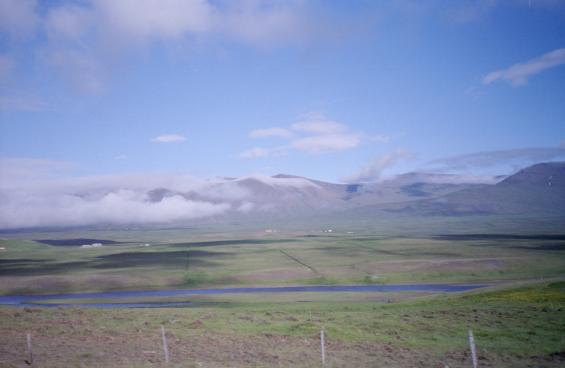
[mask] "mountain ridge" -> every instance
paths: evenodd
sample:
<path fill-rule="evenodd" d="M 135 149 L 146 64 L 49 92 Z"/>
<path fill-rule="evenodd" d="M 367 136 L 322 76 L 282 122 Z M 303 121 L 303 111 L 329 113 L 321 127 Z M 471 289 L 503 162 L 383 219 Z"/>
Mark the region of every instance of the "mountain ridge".
<path fill-rule="evenodd" d="M 487 215 L 502 216 L 565 217 L 565 161 L 532 165 L 506 177 L 493 177 L 489 180 L 480 177 L 418 172 L 407 173 L 375 183 L 331 183 L 295 175 L 279 174 L 273 176 L 255 175 L 239 178 L 218 178 L 207 180 L 190 180 L 190 178 L 151 180 L 140 182 L 139 177 L 131 176 L 127 180 L 112 178 L 106 182 L 74 181 L 60 187 L 40 187 L 37 192 L 29 193 L 20 189 L 0 191 L 3 204 L 0 214 L 0 229 L 83 226 L 189 226 L 193 224 L 305 224 L 326 221 L 333 223 L 385 223 L 394 217 L 400 222 L 410 218 L 427 221 L 431 218 L 456 218 Z"/>
<path fill-rule="evenodd" d="M 289 216 L 315 215 L 316 213 L 345 212 L 351 213 L 362 207 L 364 213 L 401 213 L 405 214 L 455 216 L 485 214 L 509 214 L 530 211 L 555 214 L 565 214 L 565 162 L 535 164 L 523 169 L 512 175 L 494 177 L 491 183 L 476 177 L 462 177 L 457 175 L 416 172 L 406 173 L 380 182 L 370 183 L 331 183 L 300 176 L 281 173 L 273 176 L 250 176 L 214 184 L 207 194 L 192 192 L 182 194 L 186 199 L 216 202 L 221 199 L 214 197 L 214 193 L 241 192 L 241 197 L 231 199 L 231 217 L 241 215 L 237 210 L 243 206 L 247 206 L 246 214 L 259 213 L 263 216 L 270 216 L 278 218 Z"/>

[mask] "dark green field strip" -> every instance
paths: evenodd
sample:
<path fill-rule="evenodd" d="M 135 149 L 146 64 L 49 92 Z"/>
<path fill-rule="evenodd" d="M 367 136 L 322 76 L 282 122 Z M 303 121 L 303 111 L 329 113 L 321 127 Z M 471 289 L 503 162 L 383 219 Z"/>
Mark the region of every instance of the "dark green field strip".
<path fill-rule="evenodd" d="M 235 239 L 231 240 L 221 240 L 201 241 L 191 242 L 173 243 L 169 245 L 172 247 L 179 247 L 183 248 L 188 247 L 207 247 L 220 246 L 243 245 L 262 245 L 283 243 L 296 242 L 301 241 L 298 239 Z"/>
<path fill-rule="evenodd" d="M 37 242 L 46 244 L 54 246 L 80 246 L 85 244 L 89 244 L 98 243 L 105 245 L 111 245 L 128 244 L 133 242 L 120 242 L 112 240 L 103 239 L 81 238 L 76 238 L 72 239 L 44 239 L 34 240 Z"/>
<path fill-rule="evenodd" d="M 528 234 L 524 235 L 518 234 L 439 234 L 431 237 L 432 239 L 445 240 L 455 241 L 459 240 L 463 241 L 470 240 L 565 240 L 565 234 Z"/>
<path fill-rule="evenodd" d="M 0 275 L 5 276 L 33 276 L 42 275 L 63 274 L 75 271 L 82 271 L 90 269 L 105 269 L 143 267 L 168 267 L 185 268 L 188 261 L 191 266 L 214 267 L 219 265 L 212 261 L 217 258 L 227 257 L 233 254 L 226 252 L 212 252 L 201 250 L 189 250 L 185 251 L 164 251 L 124 252 L 97 256 L 86 260 L 67 262 L 57 262 L 50 260 L 20 259 L 0 259 Z"/>

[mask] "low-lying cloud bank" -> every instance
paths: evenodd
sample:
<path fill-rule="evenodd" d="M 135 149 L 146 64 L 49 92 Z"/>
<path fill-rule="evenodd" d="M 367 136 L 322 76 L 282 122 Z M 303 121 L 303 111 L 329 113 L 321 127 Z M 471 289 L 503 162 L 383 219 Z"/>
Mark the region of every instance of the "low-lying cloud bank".
<path fill-rule="evenodd" d="M 157 224 L 172 223 L 223 214 L 232 209 L 231 201 L 246 198 L 248 193 L 236 186 L 224 185 L 220 189 L 214 189 L 220 181 L 197 179 L 186 175 L 170 174 L 133 174 L 75 177 L 66 176 L 65 169 L 70 166 L 57 161 L 26 159 L 1 159 L 0 164 L 0 229 L 98 225 Z M 167 188 L 166 194 L 157 197 L 151 192 L 160 188 Z M 205 198 L 192 198 L 187 194 L 193 192 L 204 193 Z"/>
<path fill-rule="evenodd" d="M 0 228 L 8 229 L 32 227 L 71 226 L 97 225 L 104 224 L 122 225 L 131 224 L 151 224 L 168 223 L 221 214 L 230 209 L 230 205 L 226 203 L 213 203 L 189 200 L 179 195 L 168 196 L 157 202 L 152 202 L 145 193 L 128 190 L 118 190 L 94 198 L 71 194 L 59 193 L 45 196 L 40 193 L 18 192 L 1 192 L 2 204 L 0 208 Z"/>
<path fill-rule="evenodd" d="M 275 187 L 310 188 L 317 189 L 317 185 L 303 178 L 285 177 L 272 177 L 261 175 L 239 178 L 200 179 L 188 175 L 171 173 L 137 173 L 89 176 L 71 176 L 75 168 L 72 164 L 59 161 L 22 158 L 0 158 L 0 229 L 12 229 L 42 227 L 66 227 L 100 225 L 133 225 L 182 223 L 191 220 L 227 214 L 244 214 L 258 208 L 247 185 L 255 183 Z"/>

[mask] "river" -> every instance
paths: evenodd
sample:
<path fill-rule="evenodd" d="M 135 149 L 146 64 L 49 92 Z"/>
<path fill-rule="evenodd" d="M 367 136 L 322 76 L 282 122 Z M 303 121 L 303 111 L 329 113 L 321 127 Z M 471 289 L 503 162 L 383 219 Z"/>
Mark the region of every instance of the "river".
<path fill-rule="evenodd" d="M 176 301 L 166 302 L 128 302 L 120 303 L 115 300 L 130 298 L 141 298 L 146 297 L 150 298 L 198 295 L 231 294 L 289 293 L 310 292 L 404 292 L 408 291 L 425 292 L 439 292 L 443 293 L 462 292 L 487 286 L 480 284 L 371 284 L 369 285 L 337 285 L 303 286 L 259 287 L 192 289 L 145 290 L 77 293 L 38 295 L 22 295 L 0 296 L 0 305 L 17 306 L 67 307 L 78 306 L 96 308 L 130 308 L 183 307 L 191 305 L 191 301 L 181 302 Z M 56 303 L 56 301 L 66 299 L 108 299 L 108 302 L 87 303 Z M 36 304 L 48 302 L 50 304 Z"/>

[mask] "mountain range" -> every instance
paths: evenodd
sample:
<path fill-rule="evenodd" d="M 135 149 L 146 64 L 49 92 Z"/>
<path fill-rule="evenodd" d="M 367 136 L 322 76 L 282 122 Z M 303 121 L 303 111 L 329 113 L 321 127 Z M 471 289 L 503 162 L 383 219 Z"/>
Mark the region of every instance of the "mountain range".
<path fill-rule="evenodd" d="M 150 200 L 158 202 L 169 196 L 180 195 L 189 200 L 217 203 L 229 201 L 232 210 L 221 216 L 252 217 L 258 215 L 263 217 L 280 218 L 334 213 L 353 216 L 357 213 L 370 214 L 400 213 L 409 215 L 440 216 L 457 216 L 487 214 L 526 214 L 565 215 L 565 162 L 552 162 L 533 165 L 507 177 L 502 176 L 494 178 L 492 183 L 479 183 L 473 178 L 467 180 L 463 177 L 450 174 L 410 173 L 377 183 L 335 184 L 297 176 L 281 174 L 270 177 L 256 176 L 241 178 L 226 178 L 212 183 L 203 189 L 180 193 L 166 188 L 157 188 L 148 193 Z"/>
<path fill-rule="evenodd" d="M 267 227 L 309 228 L 315 224 L 317 229 L 326 224 L 341 224 L 348 228 L 367 226 L 402 227 L 404 231 L 411 224 L 420 224 L 422 228 L 429 229 L 431 221 L 442 227 L 448 221 L 468 222 L 477 220 L 490 226 L 495 217 L 513 225 L 534 221 L 544 226 L 549 220 L 559 229 L 565 222 L 565 162 L 538 163 L 509 176 L 479 177 L 432 173 L 412 172 L 378 182 L 341 184 L 325 182 L 304 177 L 282 174 L 271 176 L 228 177 L 203 180 L 182 176 L 134 175 L 66 179 L 53 182 L 31 182 L 0 188 L 0 230 L 71 228 L 81 227 L 116 228 L 145 226 L 156 227 L 184 227 L 199 224 L 260 228 Z"/>

